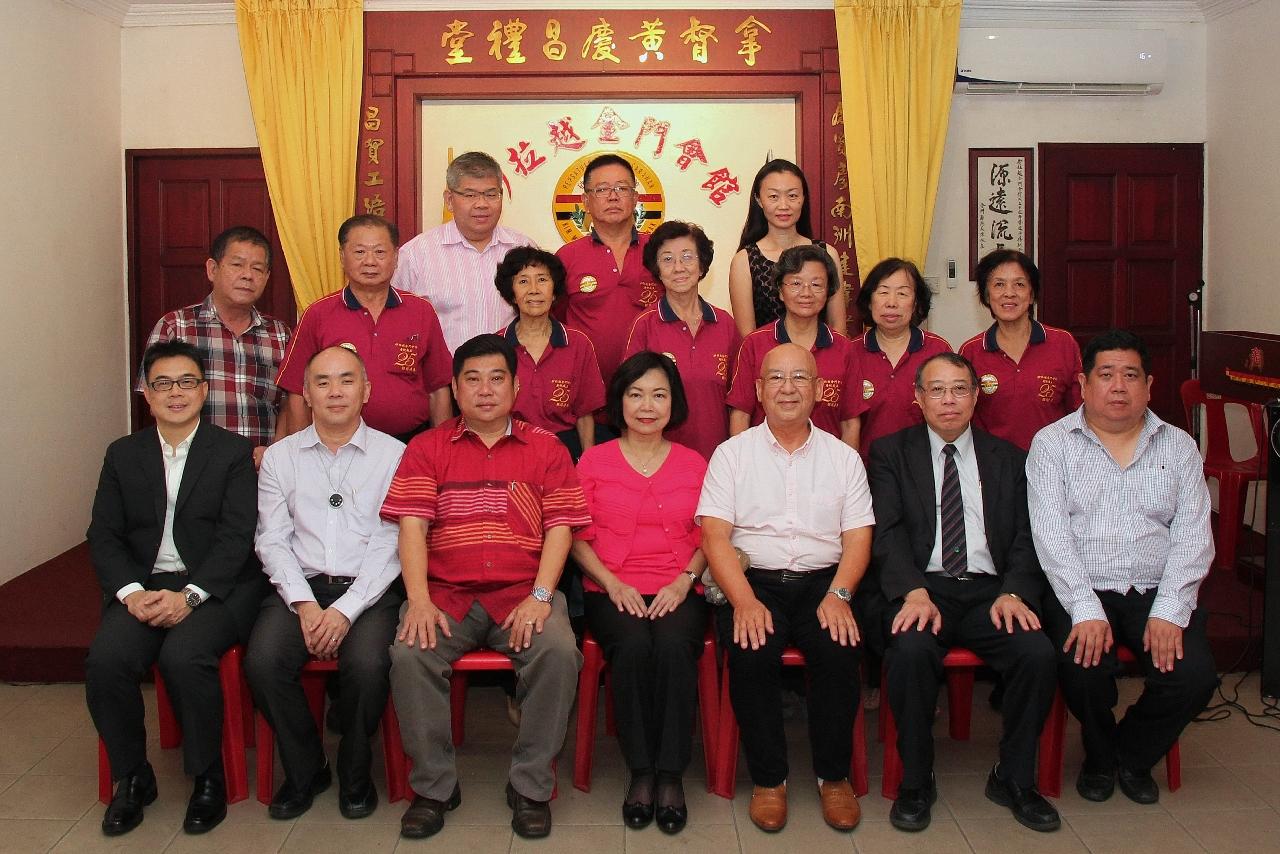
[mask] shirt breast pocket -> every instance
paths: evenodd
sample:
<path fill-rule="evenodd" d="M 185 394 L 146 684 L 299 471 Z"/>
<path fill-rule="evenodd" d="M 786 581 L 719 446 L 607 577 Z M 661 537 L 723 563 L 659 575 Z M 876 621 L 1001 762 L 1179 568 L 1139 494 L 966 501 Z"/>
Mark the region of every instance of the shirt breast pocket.
<path fill-rule="evenodd" d="M 1171 521 L 1178 497 L 1178 477 L 1162 465 L 1157 465 L 1144 470 L 1142 480 L 1138 487 L 1138 502 L 1145 514 L 1152 518 L 1156 518 L 1167 524 Z"/>

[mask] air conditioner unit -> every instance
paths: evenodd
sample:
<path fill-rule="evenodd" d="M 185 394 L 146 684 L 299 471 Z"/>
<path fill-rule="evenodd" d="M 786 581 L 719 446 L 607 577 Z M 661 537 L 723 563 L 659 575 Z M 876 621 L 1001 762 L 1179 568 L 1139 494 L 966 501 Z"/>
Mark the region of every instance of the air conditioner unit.
<path fill-rule="evenodd" d="M 1164 30 L 1020 28 L 960 28 L 955 92 L 971 94 L 1016 94 L 1127 95 L 1156 94 L 1163 88 L 1167 63 L 1167 40 Z"/>

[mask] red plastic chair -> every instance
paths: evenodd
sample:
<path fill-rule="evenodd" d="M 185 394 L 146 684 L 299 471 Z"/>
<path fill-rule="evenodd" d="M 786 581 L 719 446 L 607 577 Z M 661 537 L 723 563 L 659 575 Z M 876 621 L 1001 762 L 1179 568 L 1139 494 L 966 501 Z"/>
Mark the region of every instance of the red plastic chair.
<path fill-rule="evenodd" d="M 387 781 L 388 801 L 395 802 L 406 798 L 408 790 L 408 766 L 401 742 L 398 724 L 390 695 L 382 719 L 383 742 Z M 274 791 L 274 733 L 266 719 L 259 710 L 256 716 L 257 765 L 256 770 L 257 800 L 263 804 L 270 804 Z M 330 675 L 337 672 L 338 663 L 336 659 L 320 660 L 312 659 L 303 666 L 301 677 L 302 685 L 318 730 L 322 731 L 324 714 L 325 684 Z"/>
<path fill-rule="evenodd" d="M 735 795 L 738 754 L 739 728 L 732 707 L 729 688 L 729 676 L 726 656 L 725 664 L 721 672 L 721 694 L 719 706 L 720 715 L 718 741 L 715 748 L 716 770 L 714 777 L 713 793 L 731 800 Z M 855 792 L 858 796 L 865 796 L 869 789 L 867 771 L 864 714 L 859 702 L 854 724 L 850 779 Z M 782 666 L 804 667 L 805 663 L 803 654 L 796 647 L 787 647 L 782 656 Z"/>
<path fill-rule="evenodd" d="M 234 645 L 224 653 L 219 662 L 219 676 L 223 699 L 223 720 L 222 751 L 228 803 L 235 803 L 248 798 L 248 780 L 245 747 L 254 745 L 252 701 L 242 672 L 243 646 Z M 162 748 L 172 748 L 181 744 L 181 731 L 164 683 L 158 668 L 153 668 L 159 723 L 160 743 Z M 106 805 L 112 800 L 113 788 L 109 759 L 104 742 L 99 738 L 99 759 L 98 764 L 99 800 Z"/>
<path fill-rule="evenodd" d="M 465 709 L 468 672 L 514 670 L 514 666 L 508 655 L 489 649 L 479 649 L 465 653 L 453 663 L 450 681 L 451 725 L 452 741 L 455 746 L 461 745 L 465 739 Z M 558 781 L 552 793 L 552 800 L 558 798 Z M 553 774 L 557 763 L 553 761 L 552 766 Z M 407 760 L 409 768 L 412 760 Z"/>
<path fill-rule="evenodd" d="M 1055 696 L 1054 703 L 1042 734 L 1040 744 L 1039 787 L 1042 794 L 1053 797 L 1061 795 L 1067 710 L 1063 696 L 1060 689 Z M 1176 740 L 1165 757 L 1167 785 L 1170 792 L 1177 791 L 1181 786 L 1180 744 Z M 1118 660 L 1123 664 L 1134 665 L 1137 660 L 1134 652 L 1126 647 L 1117 645 Z"/>
<path fill-rule="evenodd" d="M 606 681 L 607 711 L 606 730 L 613 733 L 611 693 L 602 649 L 594 638 L 588 633 L 584 636 L 582 650 L 584 659 L 579 679 L 577 720 L 574 765 L 574 787 L 584 792 L 589 792 L 593 765 L 600 674 L 605 671 Z M 697 687 L 708 791 L 713 791 L 715 768 L 715 724 L 718 719 L 718 691 L 714 632 L 709 628 L 704 637 L 704 648 L 698 662 Z"/>
<path fill-rule="evenodd" d="M 972 700 L 976 668 L 982 665 L 982 659 L 970 650 L 957 647 L 950 649 L 943 659 L 944 673 L 947 685 L 949 715 L 949 732 L 952 740 L 967 741 L 971 737 Z M 896 800 L 904 769 L 898 749 L 896 725 L 887 695 L 882 695 L 880 710 L 881 739 L 884 743 L 884 766 L 882 782 L 882 798 Z M 1046 757 L 1052 748 L 1050 727 L 1047 722 L 1041 735 L 1039 747 L 1040 757 L 1037 784 L 1042 794 L 1057 798 L 1060 788 L 1060 767 L 1056 775 L 1047 766 Z"/>
<path fill-rule="evenodd" d="M 1219 510 L 1215 537 L 1216 549 L 1213 564 L 1215 568 L 1230 569 L 1234 567 L 1247 490 L 1250 482 L 1267 480 L 1267 460 L 1263 408 L 1257 403 L 1205 394 L 1198 379 L 1187 379 L 1180 388 L 1187 423 L 1192 424 L 1192 411 L 1203 405 L 1205 416 L 1203 424 L 1205 444 L 1204 474 L 1206 478 L 1216 478 L 1219 483 Z M 1227 404 L 1239 405 L 1247 409 L 1257 450 L 1250 458 L 1237 461 L 1232 457 L 1226 423 L 1225 408 Z"/>

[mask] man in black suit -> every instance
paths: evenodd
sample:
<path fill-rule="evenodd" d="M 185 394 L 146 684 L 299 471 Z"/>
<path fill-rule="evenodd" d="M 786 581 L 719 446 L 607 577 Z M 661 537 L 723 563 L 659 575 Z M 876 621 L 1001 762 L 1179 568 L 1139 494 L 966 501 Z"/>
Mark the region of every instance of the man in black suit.
<path fill-rule="evenodd" d="M 947 352 L 928 359 L 917 371 L 915 396 L 927 422 L 879 439 L 870 448 L 869 477 L 877 523 L 872 558 L 888 608 L 887 692 L 896 723 L 904 776 L 889 819 L 898 829 L 916 831 L 927 828 L 936 794 L 931 730 L 946 650 L 954 645 L 968 647 L 1005 678 L 1006 689 L 999 760 L 987 780 L 986 797 L 1011 809 L 1016 820 L 1035 831 L 1057 830 L 1060 816 L 1034 787 L 1037 739 L 1052 703 L 1056 681 L 1056 656 L 1036 613 L 1045 581 L 1032 544 L 1026 496 L 1025 455 L 1018 447 L 970 427 L 978 386 L 973 366 L 961 356 Z"/>
<path fill-rule="evenodd" d="M 256 482 L 250 441 L 199 419 L 207 391 L 201 352 L 185 341 L 154 343 L 144 354 L 145 395 L 157 424 L 111 443 L 106 453 L 87 534 L 92 558 L 106 605 L 86 663 L 86 692 L 90 713 L 107 749 L 116 789 L 101 826 L 109 837 L 129 832 L 143 820 L 143 807 L 157 797 L 156 779 L 145 753 L 144 709 L 139 683 L 154 663 L 159 665 L 183 732 L 184 767 L 196 780 L 183 825 L 188 833 L 206 833 L 226 816 L 225 779 L 221 757 L 222 703 L 218 669 L 222 652 L 247 637 L 264 591 L 260 569 L 250 560 L 256 517 Z"/>

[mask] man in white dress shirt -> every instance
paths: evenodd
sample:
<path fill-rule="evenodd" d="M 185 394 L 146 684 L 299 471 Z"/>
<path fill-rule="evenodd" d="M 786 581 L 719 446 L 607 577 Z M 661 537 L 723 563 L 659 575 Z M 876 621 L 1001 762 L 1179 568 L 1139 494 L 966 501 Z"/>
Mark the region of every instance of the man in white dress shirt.
<path fill-rule="evenodd" d="M 534 244 L 528 236 L 499 224 L 503 206 L 502 172 L 497 162 L 485 152 L 471 151 L 454 158 L 447 168 L 444 204 L 453 219 L 421 233 L 399 248 L 399 259 L 392 286 L 426 297 L 436 310 L 450 354 L 464 342 L 480 334 L 492 333 L 511 323 L 514 313 L 495 288 L 495 276 L 498 264 L 513 247 Z"/>
<path fill-rule="evenodd" d="M 788 764 L 782 714 L 781 655 L 792 644 L 804 654 L 809 678 L 808 713 L 813 762 L 825 821 L 836 830 L 852 830 L 860 819 L 860 808 L 848 779 L 852 753 L 852 729 L 859 698 L 860 633 L 849 603 L 869 561 L 874 517 L 864 469 L 857 452 L 826 431 L 815 429 L 809 417 L 821 385 L 813 355 L 795 344 L 783 344 L 766 354 L 755 389 L 765 412 L 765 422 L 723 442 L 711 458 L 696 516 L 703 530 L 703 548 L 716 581 L 729 601 L 716 614 L 722 644 L 728 653 L 730 693 L 754 787 L 750 808 L 751 820 L 764 831 L 778 831 L 786 824 Z"/>
<path fill-rule="evenodd" d="M 273 819 L 292 819 L 302 814 L 331 782 L 331 772 L 300 681 L 300 671 L 310 658 L 338 660 L 339 695 L 336 700 L 342 736 L 338 753 L 339 809 L 346 819 L 362 818 L 374 812 L 378 800 L 370 775 L 370 739 L 379 725 L 389 692 L 389 653 L 403 596 L 397 552 L 397 527 L 380 519 L 379 510 L 405 447 L 397 439 L 368 427 L 359 414 L 371 391 L 363 362 L 353 349 L 338 345 L 318 351 L 307 364 L 303 396 L 312 413 L 312 424 L 268 448 L 259 475 L 257 552 L 278 595 L 267 597 L 253 630 L 244 666 L 256 702 L 275 732 L 286 779 L 275 794 L 268 810 Z"/>

